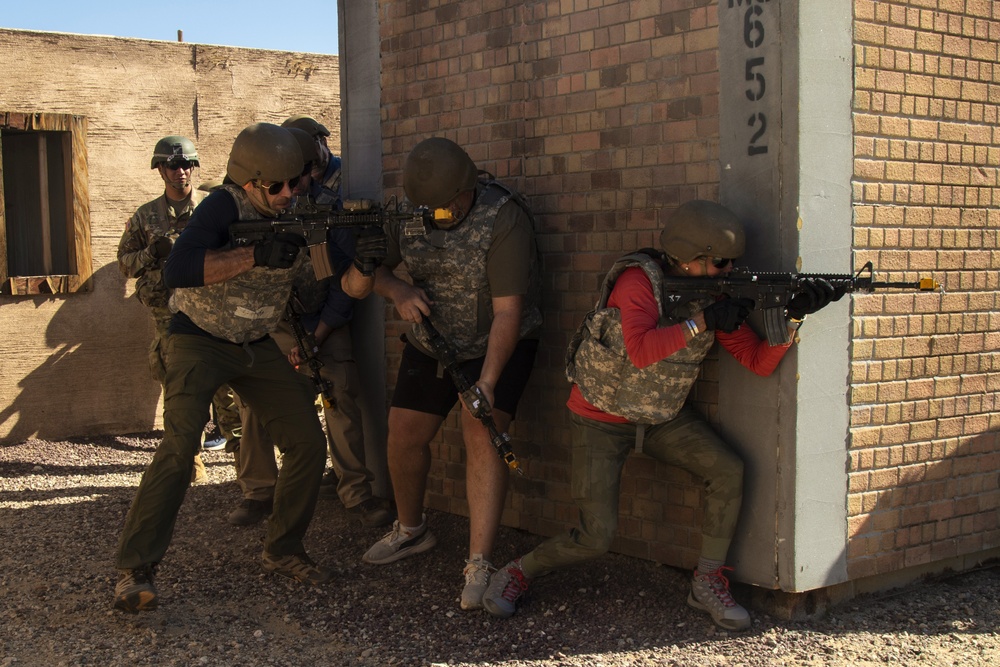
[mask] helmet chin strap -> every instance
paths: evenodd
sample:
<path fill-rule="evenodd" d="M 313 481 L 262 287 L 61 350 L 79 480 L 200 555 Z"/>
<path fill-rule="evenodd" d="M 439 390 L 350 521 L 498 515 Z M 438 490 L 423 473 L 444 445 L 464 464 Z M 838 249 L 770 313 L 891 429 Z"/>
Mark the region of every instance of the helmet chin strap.
<path fill-rule="evenodd" d="M 249 199 L 256 210 L 266 217 L 272 218 L 277 216 L 280 211 L 269 206 L 267 202 L 267 190 L 261 186 L 259 182 L 254 182 L 254 191 L 250 194 Z"/>

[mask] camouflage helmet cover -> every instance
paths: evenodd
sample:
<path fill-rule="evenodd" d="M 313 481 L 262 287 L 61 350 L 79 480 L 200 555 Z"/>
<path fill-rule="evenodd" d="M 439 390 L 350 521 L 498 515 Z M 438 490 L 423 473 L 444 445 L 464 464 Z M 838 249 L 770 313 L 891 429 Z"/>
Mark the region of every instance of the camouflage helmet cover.
<path fill-rule="evenodd" d="M 191 140 L 183 136 L 171 135 L 162 138 L 155 145 L 151 161 L 151 169 L 155 169 L 159 164 L 169 162 L 174 159 L 184 159 L 199 167 L 200 165 L 195 145 Z"/>
<path fill-rule="evenodd" d="M 718 203 L 701 200 L 693 200 L 683 204 L 672 213 L 666 222 L 660 236 L 660 245 L 664 252 L 680 262 L 689 262 L 699 257 L 707 256 L 733 259 L 743 256 L 745 248 L 745 237 L 743 225 L 737 216 L 731 211 Z"/>
<path fill-rule="evenodd" d="M 301 174 L 304 163 L 298 141 L 287 129 L 268 123 L 257 123 L 249 126 L 239 133 L 234 142 L 227 165 L 227 175 L 238 185 L 242 186 L 253 180 L 268 182 L 277 182 L 286 181 Z"/>
<path fill-rule="evenodd" d="M 289 126 L 285 128 L 293 135 L 298 142 L 301 151 L 303 155 L 303 163 L 316 162 L 319 158 L 319 153 L 316 142 L 308 132 L 297 127 Z"/>
<path fill-rule="evenodd" d="M 413 148 L 406 158 L 403 173 L 403 188 L 409 200 L 418 205 L 432 207 L 442 207 L 461 193 L 475 188 L 478 174 L 476 165 L 465 151 L 453 141 L 440 137 L 433 137 L 422 141 Z"/>
<path fill-rule="evenodd" d="M 295 115 L 286 119 L 280 126 L 286 128 L 295 127 L 308 132 L 311 137 L 315 138 L 319 136 L 329 137 L 330 133 L 326 127 L 311 117 L 306 115 Z"/>

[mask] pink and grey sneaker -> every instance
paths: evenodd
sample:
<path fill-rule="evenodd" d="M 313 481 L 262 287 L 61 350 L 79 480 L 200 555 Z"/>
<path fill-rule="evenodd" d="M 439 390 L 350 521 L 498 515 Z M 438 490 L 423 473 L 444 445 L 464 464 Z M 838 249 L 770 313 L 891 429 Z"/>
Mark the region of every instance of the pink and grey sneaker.
<path fill-rule="evenodd" d="M 527 592 L 529 579 L 521 568 L 521 559 L 516 559 L 495 572 L 490 579 L 489 584 L 482 598 L 484 608 L 492 615 L 499 618 L 507 618 L 513 615 L 516 609 L 517 601 Z"/>
<path fill-rule="evenodd" d="M 733 598 L 729 589 L 729 581 L 725 575 L 725 571 L 733 571 L 728 567 L 720 567 L 718 570 L 702 574 L 695 570 L 691 584 L 691 589 L 687 601 L 688 605 L 696 609 L 708 612 L 716 624 L 724 629 L 738 631 L 745 630 L 750 627 L 751 621 L 747 610 L 737 603 Z"/>

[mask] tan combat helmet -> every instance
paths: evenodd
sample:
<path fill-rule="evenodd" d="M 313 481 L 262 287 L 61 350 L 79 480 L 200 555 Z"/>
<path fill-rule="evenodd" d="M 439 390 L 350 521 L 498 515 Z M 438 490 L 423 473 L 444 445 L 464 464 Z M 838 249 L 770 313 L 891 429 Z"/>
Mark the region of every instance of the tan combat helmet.
<path fill-rule="evenodd" d="M 693 200 L 683 204 L 668 217 L 660 236 L 660 245 L 664 252 L 670 257 L 682 263 L 689 262 L 699 257 L 713 257 L 733 259 L 743 256 L 745 248 L 745 237 L 743 225 L 737 216 L 728 209 L 718 203 L 701 200 Z"/>
<path fill-rule="evenodd" d="M 287 129 L 268 123 L 257 123 L 247 127 L 239 134 L 234 142 L 227 165 L 227 174 L 236 184 L 242 186 L 253 180 L 265 182 L 278 182 L 287 181 L 300 175 L 304 164 L 302 152 L 296 139 Z"/>
<path fill-rule="evenodd" d="M 461 193 L 476 188 L 478 172 L 476 165 L 465 151 L 453 141 L 440 137 L 433 137 L 422 141 L 413 148 L 406 158 L 403 173 L 403 188 L 408 199 L 414 204 L 431 208 L 441 208 Z"/>
<path fill-rule="evenodd" d="M 308 132 L 311 137 L 315 138 L 319 136 L 326 137 L 330 136 L 329 130 L 323 125 L 310 116 L 304 115 L 295 115 L 286 119 L 280 126 L 286 128 L 295 127 Z"/>

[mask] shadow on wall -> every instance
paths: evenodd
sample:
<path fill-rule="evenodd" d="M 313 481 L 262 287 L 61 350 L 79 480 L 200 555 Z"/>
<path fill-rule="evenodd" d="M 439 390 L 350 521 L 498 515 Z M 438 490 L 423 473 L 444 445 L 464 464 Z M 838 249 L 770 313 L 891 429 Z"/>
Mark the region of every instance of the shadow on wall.
<path fill-rule="evenodd" d="M 7 432 L 0 444 L 9 445 L 35 437 L 46 439 L 150 430 L 154 426 L 161 387 L 150 376 L 147 352 L 152 335 L 148 314 L 136 298 L 125 299 L 126 281 L 115 262 L 104 266 L 93 274 L 94 288 L 92 292 L 58 297 L 63 301 L 45 329 L 45 342 L 51 352 L 43 362 L 17 383 L 20 391 L 14 400 L 0 411 L 0 432 Z M 34 297 L 36 308 L 52 297 Z"/>

